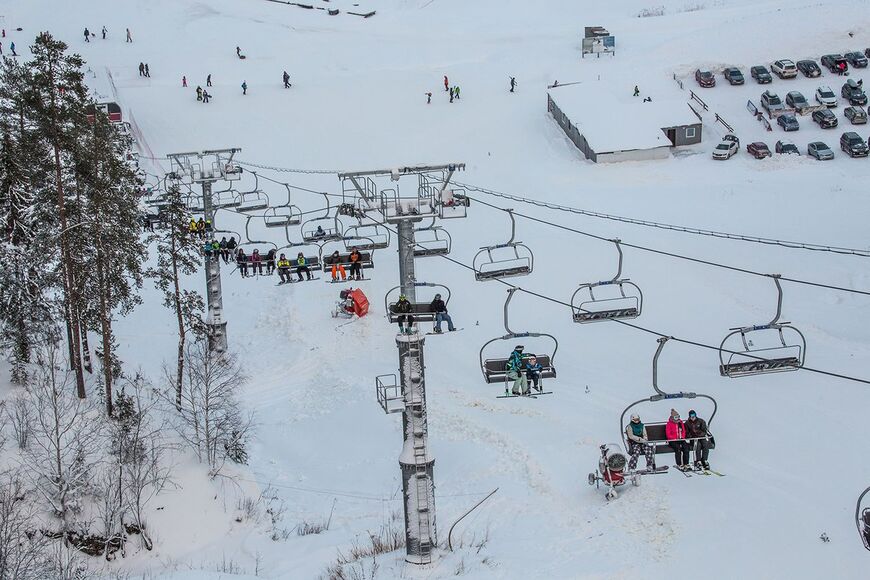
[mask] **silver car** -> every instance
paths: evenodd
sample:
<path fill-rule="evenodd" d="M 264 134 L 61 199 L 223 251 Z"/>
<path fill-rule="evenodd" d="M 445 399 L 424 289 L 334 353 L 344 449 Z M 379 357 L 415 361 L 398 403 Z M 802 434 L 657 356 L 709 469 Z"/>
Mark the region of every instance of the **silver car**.
<path fill-rule="evenodd" d="M 834 158 L 834 153 L 824 142 L 810 142 L 807 147 L 807 152 L 808 156 L 814 157 L 818 160 L 830 160 Z"/>

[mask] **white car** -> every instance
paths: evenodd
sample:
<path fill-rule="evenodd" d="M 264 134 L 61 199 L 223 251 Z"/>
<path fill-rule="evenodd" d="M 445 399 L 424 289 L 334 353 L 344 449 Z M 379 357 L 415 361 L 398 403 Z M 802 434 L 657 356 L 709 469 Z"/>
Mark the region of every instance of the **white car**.
<path fill-rule="evenodd" d="M 789 59 L 782 59 L 774 62 L 771 67 L 772 72 L 773 72 L 782 79 L 796 77 L 798 73 L 797 67 L 793 61 Z"/>
<path fill-rule="evenodd" d="M 713 160 L 725 160 L 729 159 L 737 153 L 739 148 L 739 143 L 733 140 L 723 139 L 716 147 L 713 151 L 712 156 Z"/>
<path fill-rule="evenodd" d="M 823 85 L 818 87 L 815 93 L 815 99 L 819 104 L 824 105 L 830 108 L 834 108 L 838 106 L 838 100 L 836 95 L 828 85 Z"/>

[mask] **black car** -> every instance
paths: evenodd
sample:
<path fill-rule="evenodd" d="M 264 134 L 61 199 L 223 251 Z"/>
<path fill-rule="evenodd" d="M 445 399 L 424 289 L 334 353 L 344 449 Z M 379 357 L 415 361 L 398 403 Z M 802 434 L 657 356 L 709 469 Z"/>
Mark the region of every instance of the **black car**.
<path fill-rule="evenodd" d="M 740 85 L 744 84 L 744 77 L 742 73 L 739 69 L 734 67 L 724 69 L 723 74 L 726 80 L 732 85 Z"/>
<path fill-rule="evenodd" d="M 799 149 L 792 143 L 788 141 L 783 141 L 781 140 L 776 142 L 775 147 L 776 153 L 781 154 L 795 154 L 800 155 Z"/>
<path fill-rule="evenodd" d="M 772 77 L 769 71 L 765 66 L 760 65 L 751 67 L 750 72 L 751 77 L 756 80 L 760 84 L 766 84 L 772 82 Z"/>
<path fill-rule="evenodd" d="M 786 103 L 789 107 L 793 108 L 799 112 L 803 109 L 809 106 L 809 104 L 804 96 L 798 91 L 790 91 L 786 97 Z"/>
<path fill-rule="evenodd" d="M 848 69 L 848 62 L 841 54 L 828 54 L 821 57 L 821 66 L 828 68 L 829 71 L 833 73 L 845 73 Z"/>
<path fill-rule="evenodd" d="M 805 77 L 812 78 L 817 77 L 821 75 L 821 70 L 818 65 L 814 60 L 806 59 L 808 60 L 801 60 L 796 63 L 796 65 L 799 71 L 804 74 Z"/>
<path fill-rule="evenodd" d="M 867 114 L 864 109 L 859 106 L 851 106 L 844 109 L 844 114 L 845 118 L 849 120 L 853 125 L 858 124 L 866 124 L 868 120 Z"/>
<path fill-rule="evenodd" d="M 788 113 L 781 115 L 777 118 L 777 123 L 787 132 L 799 130 L 799 122 L 793 114 Z"/>
<path fill-rule="evenodd" d="M 868 154 L 868 147 L 866 142 L 855 132 L 846 132 L 841 135 L 840 144 L 841 150 L 848 153 L 852 157 L 866 157 Z"/>
<path fill-rule="evenodd" d="M 820 110 L 814 111 L 812 115 L 812 120 L 818 124 L 822 128 L 833 128 L 838 126 L 838 120 L 835 114 L 829 109 L 825 108 Z"/>
<path fill-rule="evenodd" d="M 862 53 L 858 51 L 853 51 L 847 53 L 843 55 L 849 64 L 856 68 L 866 68 L 868 65 L 868 60 L 866 56 Z"/>
<path fill-rule="evenodd" d="M 841 96 L 849 101 L 850 105 L 867 105 L 867 98 L 863 88 L 863 82 L 861 79 L 857 80 L 849 78 L 841 89 Z"/>

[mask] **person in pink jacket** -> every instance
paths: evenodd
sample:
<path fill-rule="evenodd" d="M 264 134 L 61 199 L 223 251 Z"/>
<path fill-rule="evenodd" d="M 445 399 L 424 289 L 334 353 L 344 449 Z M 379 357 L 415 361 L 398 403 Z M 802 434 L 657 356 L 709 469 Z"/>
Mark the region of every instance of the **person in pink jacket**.
<path fill-rule="evenodd" d="M 686 439 L 686 428 L 680 417 L 679 413 L 675 410 L 671 408 L 671 415 L 666 425 L 666 435 L 670 446 L 674 449 L 677 468 L 683 471 L 690 469 L 689 462 L 689 445 Z"/>

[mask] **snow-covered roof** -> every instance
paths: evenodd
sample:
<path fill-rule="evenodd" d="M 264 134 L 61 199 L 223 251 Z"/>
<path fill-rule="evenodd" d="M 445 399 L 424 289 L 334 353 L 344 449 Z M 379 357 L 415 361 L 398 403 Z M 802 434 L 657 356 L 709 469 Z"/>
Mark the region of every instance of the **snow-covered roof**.
<path fill-rule="evenodd" d="M 601 83 L 586 83 L 549 90 L 549 94 L 559 108 L 578 129 L 592 149 L 597 153 L 653 148 L 672 145 L 662 129 L 694 124 L 699 122 L 684 98 L 660 98 L 654 95 L 652 101 L 644 102 L 642 97 L 632 97 L 632 87 L 615 87 Z"/>

